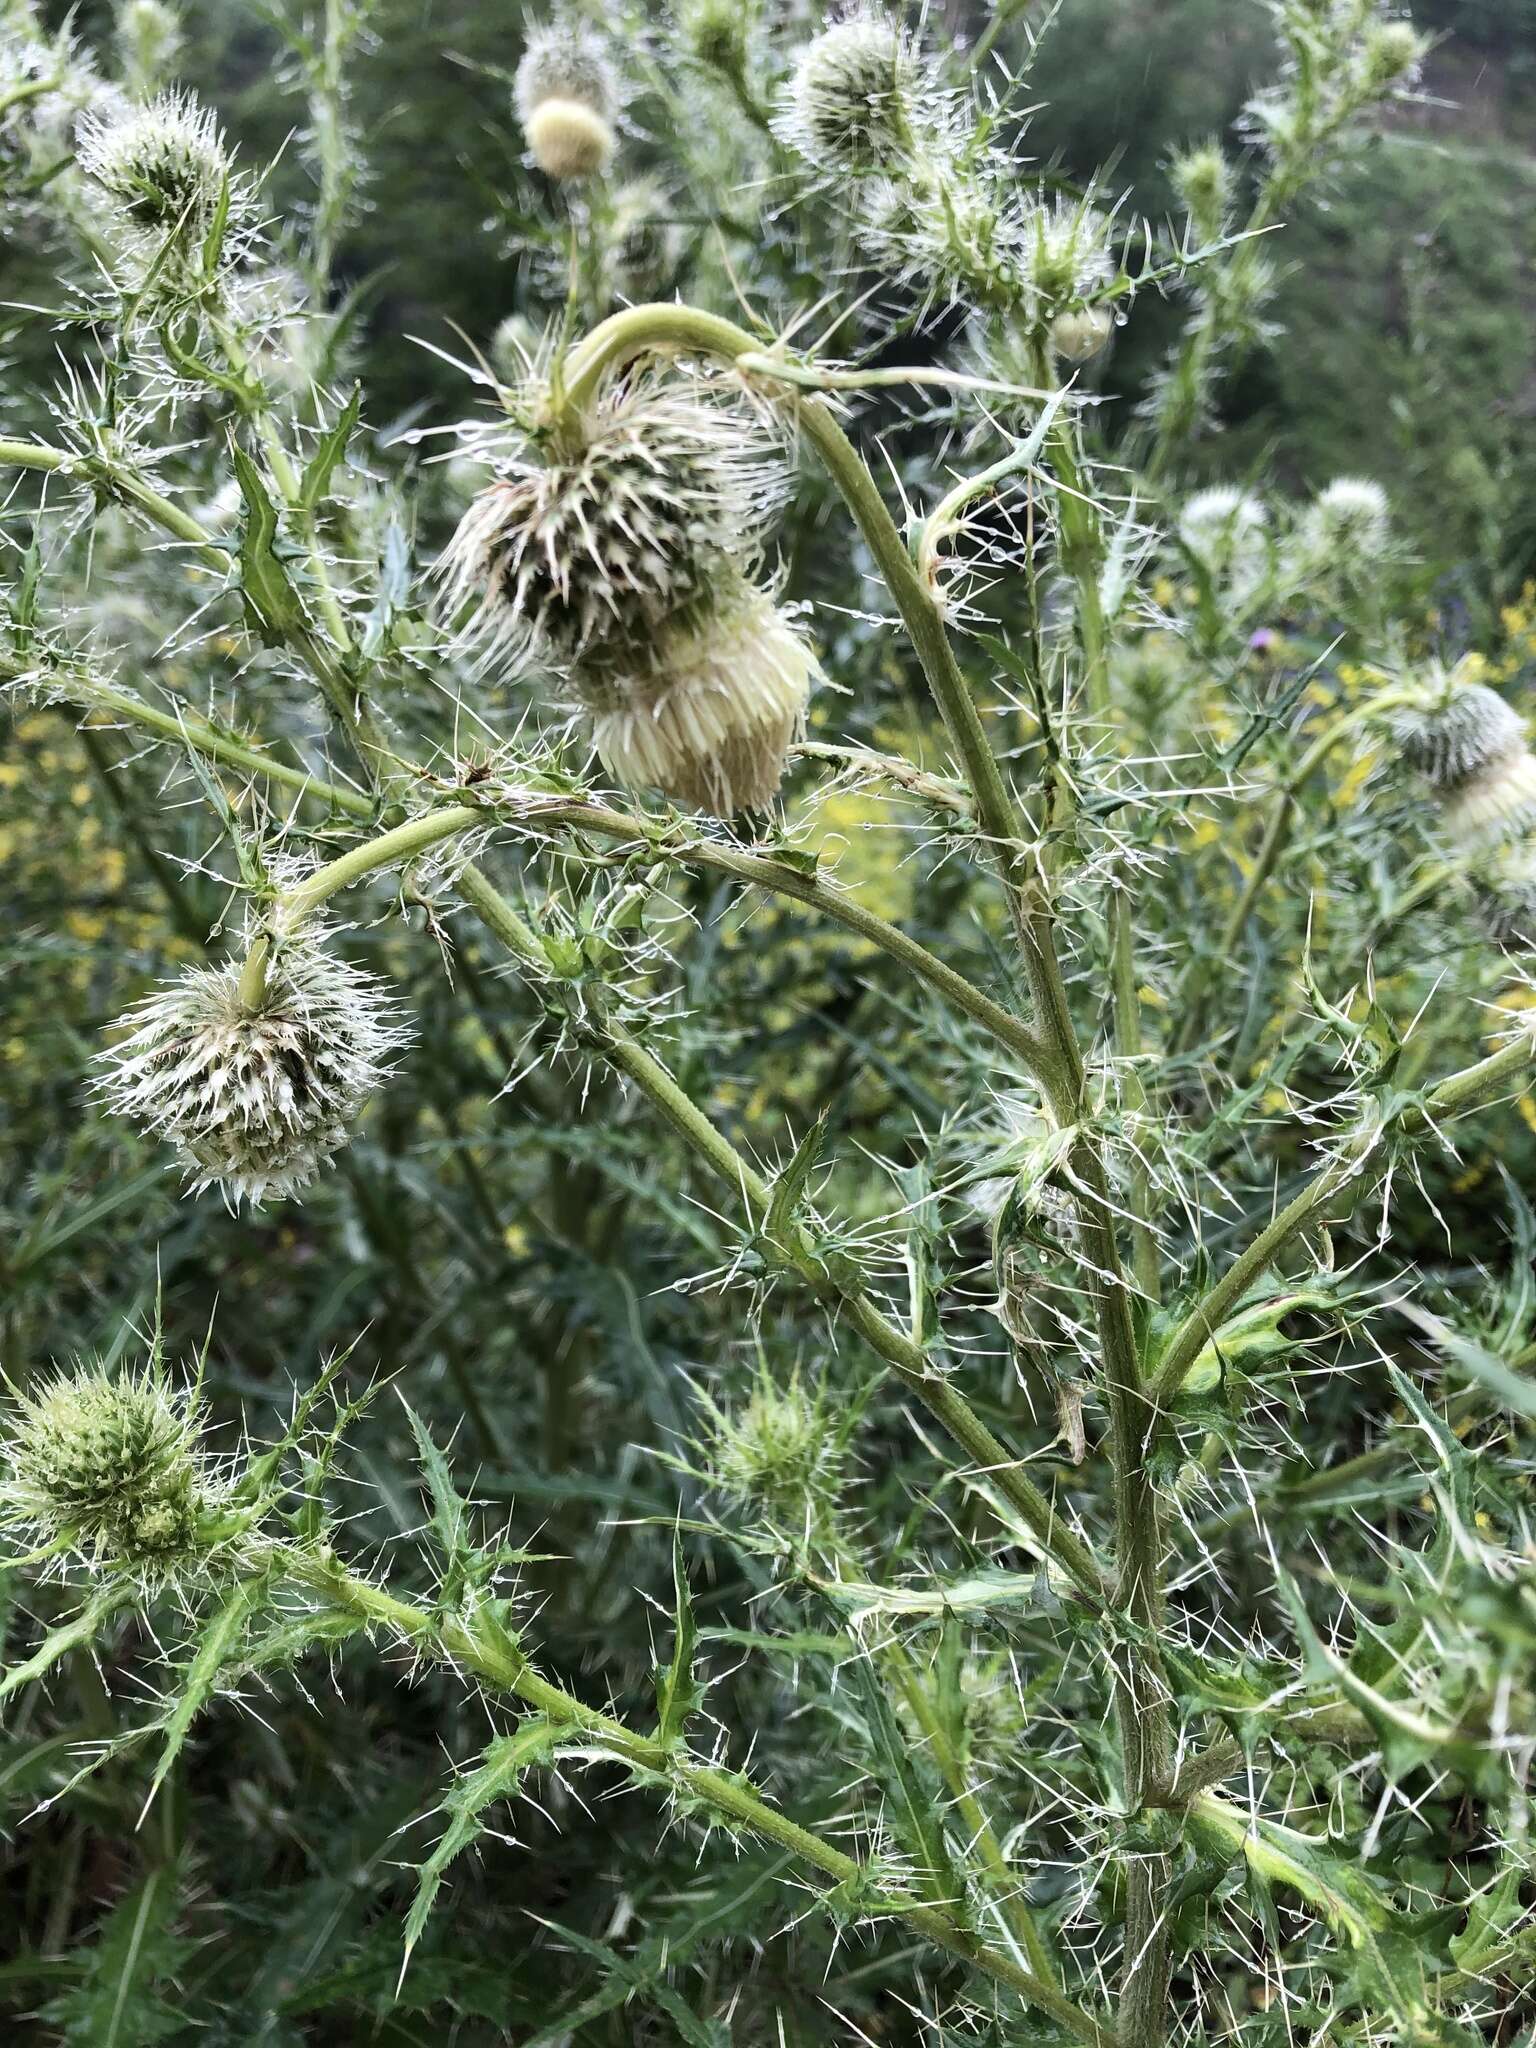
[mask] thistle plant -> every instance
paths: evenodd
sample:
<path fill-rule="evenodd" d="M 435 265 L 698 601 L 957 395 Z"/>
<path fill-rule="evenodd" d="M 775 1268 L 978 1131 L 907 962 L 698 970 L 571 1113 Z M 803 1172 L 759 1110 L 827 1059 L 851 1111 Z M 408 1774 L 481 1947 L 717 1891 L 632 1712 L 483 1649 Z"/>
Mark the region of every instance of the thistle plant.
<path fill-rule="evenodd" d="M 1517 685 L 1428 615 L 1397 505 L 1370 477 L 1211 476 L 1189 453 L 1224 368 L 1283 322 L 1283 269 L 1257 242 L 1423 60 L 1419 31 L 1364 0 L 1282 0 L 1283 75 L 1251 99 L 1246 160 L 1201 142 L 1172 166 L 1185 224 L 1171 231 L 1104 173 L 1031 161 L 1025 31 L 1001 8 L 975 49 L 898 9 L 574 9 L 524 25 L 520 62 L 493 66 L 520 297 L 451 349 L 457 417 L 424 400 L 380 430 L 339 256 L 366 180 L 348 160 L 367 12 L 335 0 L 290 49 L 302 210 L 167 68 L 165 22 L 127 5 L 93 64 L 123 76 L 68 136 L 68 171 L 16 198 L 15 232 L 69 251 L 66 367 L 52 396 L 8 398 L 0 674 L 15 700 L 18 813 L 51 818 L 48 755 L 70 748 L 71 858 L 103 868 L 99 929 L 57 895 L 59 854 L 25 856 L 21 962 L 85 959 L 94 1045 L 60 1037 L 46 1115 L 7 1207 L 4 1514 L 12 1775 L 98 1889 L 19 1893 L 16 1983 L 66 2039 L 806 2040 L 1244 2044 L 1513 2041 L 1532 2016 L 1529 1769 L 1536 1740 L 1529 1475 L 1536 1299 L 1530 1286 L 1536 782 Z M 1190 317 L 1143 409 L 1099 405 L 1147 296 L 1172 290 Z M 189 1392 L 134 1347 L 148 1304 L 205 1345 Z"/>

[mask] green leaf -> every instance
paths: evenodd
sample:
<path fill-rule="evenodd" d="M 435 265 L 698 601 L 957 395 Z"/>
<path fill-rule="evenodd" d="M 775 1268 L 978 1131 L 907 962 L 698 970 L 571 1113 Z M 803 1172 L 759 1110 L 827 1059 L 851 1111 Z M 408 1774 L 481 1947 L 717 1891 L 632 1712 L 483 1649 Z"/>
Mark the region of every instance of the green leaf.
<path fill-rule="evenodd" d="M 669 1748 L 682 1742 L 689 1716 L 699 1707 L 704 1689 L 694 1676 L 693 1668 L 698 1652 L 699 1638 L 688 1585 L 680 1532 L 674 1529 L 673 1570 L 676 1621 L 671 1662 L 656 1674 L 659 1720 L 657 1739 Z"/>
<path fill-rule="evenodd" d="M 281 646 L 308 627 L 302 603 L 273 547 L 278 531 L 278 514 L 258 469 L 238 443 L 231 443 L 231 456 L 247 513 L 239 551 L 240 583 L 248 628 L 268 647 Z"/>
<path fill-rule="evenodd" d="M 173 1931 L 179 1900 L 179 1871 L 170 1863 L 151 1872 L 115 1906 L 102 1925 L 96 1942 L 85 1952 L 82 1981 L 49 2003 L 45 2014 L 58 2029 L 62 2048 L 145 2048 L 183 2032 L 187 2020 L 168 2000 L 178 1970 L 192 1945 Z"/>
<path fill-rule="evenodd" d="M 197 1649 L 186 1670 L 175 1705 L 164 1723 L 164 1741 L 145 1802 L 146 1809 L 166 1779 L 194 1721 L 215 1694 L 223 1677 L 239 1665 L 248 1623 L 270 1597 L 270 1583 L 264 1575 L 239 1581 L 217 1610 L 202 1626 Z"/>
<path fill-rule="evenodd" d="M 417 1891 L 407 1918 L 405 1933 L 406 1964 L 424 1929 L 444 1874 L 451 1862 L 486 1831 L 481 1817 L 490 1806 L 515 1796 L 528 1769 L 549 1760 L 562 1731 L 541 1715 L 527 1718 L 511 1736 L 495 1738 L 486 1748 L 478 1765 L 458 1778 L 442 1803 L 449 1822 L 434 1851 L 418 1869 Z"/>
<path fill-rule="evenodd" d="M 1049 1596 L 1040 1573 L 1028 1574 L 986 1569 L 949 1581 L 934 1581 L 912 1586 L 886 1587 L 855 1580 L 831 1580 L 818 1582 L 821 1591 L 831 1604 L 846 1611 L 854 1628 L 873 1615 L 939 1616 L 1017 1607 L 1040 1607 Z"/>
<path fill-rule="evenodd" d="M 550 2048 L 578 2034 L 587 2024 L 634 2001 L 643 2001 L 660 1978 L 701 1941 L 721 1935 L 740 1935 L 746 1927 L 746 1909 L 752 1900 L 792 1868 L 796 1859 L 786 1852 L 765 1863 L 750 1861 L 729 1867 L 711 1888 L 709 1906 L 694 1918 L 668 1928 L 627 1957 L 553 1921 L 542 1923 L 597 1963 L 604 1973 L 605 1983 L 547 2021 L 522 2048 Z"/>
<path fill-rule="evenodd" d="M 345 406 L 330 430 L 320 441 L 304 470 L 299 494 L 300 504 L 312 511 L 325 496 L 335 469 L 344 454 L 360 415 L 361 387 L 355 386 Z"/>
<path fill-rule="evenodd" d="M 1487 1390 L 1502 1407 L 1536 1422 L 1536 1384 L 1481 1344 L 1454 1331 L 1448 1324 L 1413 1302 L 1398 1303 L 1399 1312 L 1423 1330 L 1450 1363 Z"/>
<path fill-rule="evenodd" d="M 1500 1955 L 1526 1915 L 1519 1896 L 1525 1872 L 1520 1862 L 1511 1857 L 1493 1883 L 1470 1901 L 1463 1930 L 1449 1941 L 1450 1954 L 1459 1968 L 1474 1976 Z"/>
<path fill-rule="evenodd" d="M 955 1869 L 943 1831 L 944 1793 L 923 1749 L 916 1747 L 898 1722 L 872 1656 L 851 1658 L 842 1672 L 856 1699 L 870 1741 L 870 1770 L 885 1795 L 885 1815 L 900 1846 L 911 1859 L 917 1883 L 930 1899 L 953 1910 L 966 1895 L 963 1883 Z M 905 1652 L 898 1649 L 896 1656 L 905 1664 Z"/>
<path fill-rule="evenodd" d="M 825 1143 L 830 1111 L 824 1109 L 797 1146 L 791 1160 L 775 1179 L 763 1230 L 764 1237 L 776 1244 L 787 1247 L 793 1240 L 804 1201 L 807 1184 L 818 1162 Z"/>

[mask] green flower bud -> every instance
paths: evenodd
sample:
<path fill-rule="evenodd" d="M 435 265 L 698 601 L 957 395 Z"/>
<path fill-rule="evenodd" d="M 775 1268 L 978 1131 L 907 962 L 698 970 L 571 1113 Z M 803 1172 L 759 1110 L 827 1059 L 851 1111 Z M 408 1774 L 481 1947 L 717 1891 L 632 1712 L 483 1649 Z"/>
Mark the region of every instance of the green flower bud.
<path fill-rule="evenodd" d="M 1179 155 L 1170 166 L 1170 178 L 1177 197 L 1203 241 L 1215 241 L 1223 233 L 1232 199 L 1232 173 L 1225 154 L 1216 143 L 1208 143 Z"/>
<path fill-rule="evenodd" d="M 748 1399 L 734 1411 L 724 1411 L 704 1394 L 707 1434 L 703 1449 L 709 1480 L 718 1491 L 748 1511 L 762 1515 L 776 1531 L 791 1537 L 811 1536 L 835 1505 L 841 1481 L 842 1444 L 822 1401 L 809 1395 L 797 1375 L 781 1386 L 764 1367 L 759 1369 Z"/>
<path fill-rule="evenodd" d="M 156 1359 L 140 1372 L 111 1375 L 99 1365 L 57 1377 L 18 1402 L 5 1452 L 4 1506 L 8 1519 L 27 1528 L 40 1543 L 67 1546 L 101 1569 L 162 1572 L 193 1562 L 204 1546 L 199 1532 L 212 1498 L 195 1404 L 170 1389 Z"/>
<path fill-rule="evenodd" d="M 1429 46 L 1429 38 L 1420 34 L 1408 19 L 1376 19 L 1367 25 L 1359 47 L 1358 62 L 1362 83 L 1370 93 L 1379 94 L 1411 85 L 1417 78 Z"/>

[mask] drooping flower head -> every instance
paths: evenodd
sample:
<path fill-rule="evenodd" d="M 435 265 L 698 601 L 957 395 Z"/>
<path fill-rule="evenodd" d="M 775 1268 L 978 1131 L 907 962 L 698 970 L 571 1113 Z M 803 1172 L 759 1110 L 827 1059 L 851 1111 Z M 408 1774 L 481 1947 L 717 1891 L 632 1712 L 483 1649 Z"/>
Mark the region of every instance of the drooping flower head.
<path fill-rule="evenodd" d="M 506 465 L 508 474 L 475 499 L 440 563 L 453 605 L 478 597 L 477 632 L 516 659 L 529 653 L 568 664 L 595 648 L 640 645 L 706 594 L 723 561 L 750 558 L 782 497 L 784 474 L 778 448 L 756 414 L 726 403 L 716 388 L 697 379 L 642 371 L 605 387 L 546 462 L 522 457 Z"/>
<path fill-rule="evenodd" d="M 722 382 L 646 369 L 606 385 L 539 458 L 535 440 L 475 499 L 439 564 L 451 607 L 477 604 L 469 630 L 489 653 L 555 670 L 566 700 L 584 716 L 605 767 L 630 789 L 658 788 L 680 803 L 722 815 L 766 803 L 778 786 L 817 671 L 813 655 L 788 620 L 751 580 L 769 517 L 783 499 L 784 471 L 780 441 L 762 417 Z"/>
<path fill-rule="evenodd" d="M 531 30 L 515 77 L 514 98 L 518 118 L 534 160 L 548 176 L 560 181 L 585 179 L 605 169 L 616 149 L 615 123 L 620 99 L 618 79 L 601 40 L 580 22 L 559 22 Z"/>
<path fill-rule="evenodd" d="M 570 672 L 570 688 L 588 715 L 597 752 L 605 768 L 628 789 L 656 788 L 683 807 L 724 817 L 767 806 L 779 788 L 790 750 L 802 731 L 811 689 L 819 671 L 814 654 L 791 620 L 760 590 L 743 583 L 736 593 L 702 608 L 694 621 L 665 627 L 647 656 L 610 671 L 597 661 L 578 662 Z"/>
<path fill-rule="evenodd" d="M 199 1413 L 194 1401 L 172 1389 L 156 1357 L 136 1373 L 87 1364 L 72 1374 L 60 1374 L 23 1396 L 16 1407 L 4 1452 L 4 1478 L 0 1490 L 6 1516 L 40 1545 L 62 1544 L 96 1567 L 161 1574 L 193 1559 L 199 1551 L 199 1525 L 214 1491 L 200 1443 Z"/>
<path fill-rule="evenodd" d="M 264 993 L 254 1006 L 242 993 L 242 963 L 192 970 L 145 999 L 128 1017 L 129 1035 L 105 1054 L 100 1091 L 113 1111 L 177 1146 L 196 1191 L 217 1182 L 232 1203 L 295 1195 L 346 1142 L 361 1108 L 391 1071 L 391 1058 L 407 1037 L 383 983 L 324 948 L 311 927 L 276 950 L 266 968 Z"/>
<path fill-rule="evenodd" d="M 1470 678 L 1462 664 L 1448 672 L 1433 673 L 1427 680 L 1424 705 L 1402 715 L 1397 728 L 1408 761 L 1439 790 L 1449 790 L 1488 771 L 1495 764 L 1522 751 L 1526 743 L 1524 725 L 1516 712 L 1492 689 Z"/>

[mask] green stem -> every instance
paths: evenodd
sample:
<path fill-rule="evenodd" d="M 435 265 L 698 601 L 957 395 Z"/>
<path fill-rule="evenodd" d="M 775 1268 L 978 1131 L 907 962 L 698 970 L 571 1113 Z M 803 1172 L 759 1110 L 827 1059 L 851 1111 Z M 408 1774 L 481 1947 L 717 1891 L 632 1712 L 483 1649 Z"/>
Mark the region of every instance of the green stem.
<path fill-rule="evenodd" d="M 770 1237 L 764 1232 L 762 1249 L 783 1269 L 794 1273 L 845 1320 L 896 1373 L 958 1443 L 976 1469 L 992 1478 L 1001 1494 L 1080 1590 L 1096 1603 L 1103 1596 L 1103 1578 L 1089 1548 L 1063 1524 L 1049 1498 L 1029 1480 L 1010 1453 L 923 1350 L 881 1312 L 857 1284 L 839 1276 L 814 1251 L 799 1224 L 791 1224 Z M 603 1054 L 642 1091 L 676 1133 L 733 1189 L 751 1221 L 765 1224 L 774 1192 L 659 1063 L 623 1026 L 611 1019 L 588 1020 Z M 543 971 L 547 965 L 535 935 L 477 867 L 470 865 L 457 878 L 456 889 L 515 955 Z"/>
<path fill-rule="evenodd" d="M 470 1672 L 493 1689 L 513 1695 L 557 1725 L 594 1739 L 619 1759 L 676 1785 L 727 1819 L 783 1847 L 836 1884 L 854 1884 L 866 1876 L 866 1867 L 769 1803 L 741 1777 L 695 1761 L 685 1750 L 643 1736 L 540 1675 L 504 1630 L 455 1619 L 443 1620 L 348 1572 L 332 1559 L 291 1551 L 283 1554 L 282 1565 L 291 1580 L 339 1611 L 395 1633 L 420 1652 Z M 925 1937 L 1045 2011 L 1092 2048 L 1109 2048 L 1108 2036 L 1099 2023 L 1052 1984 L 1007 1954 L 986 1947 L 951 1912 L 891 1897 L 885 1909 Z"/>

